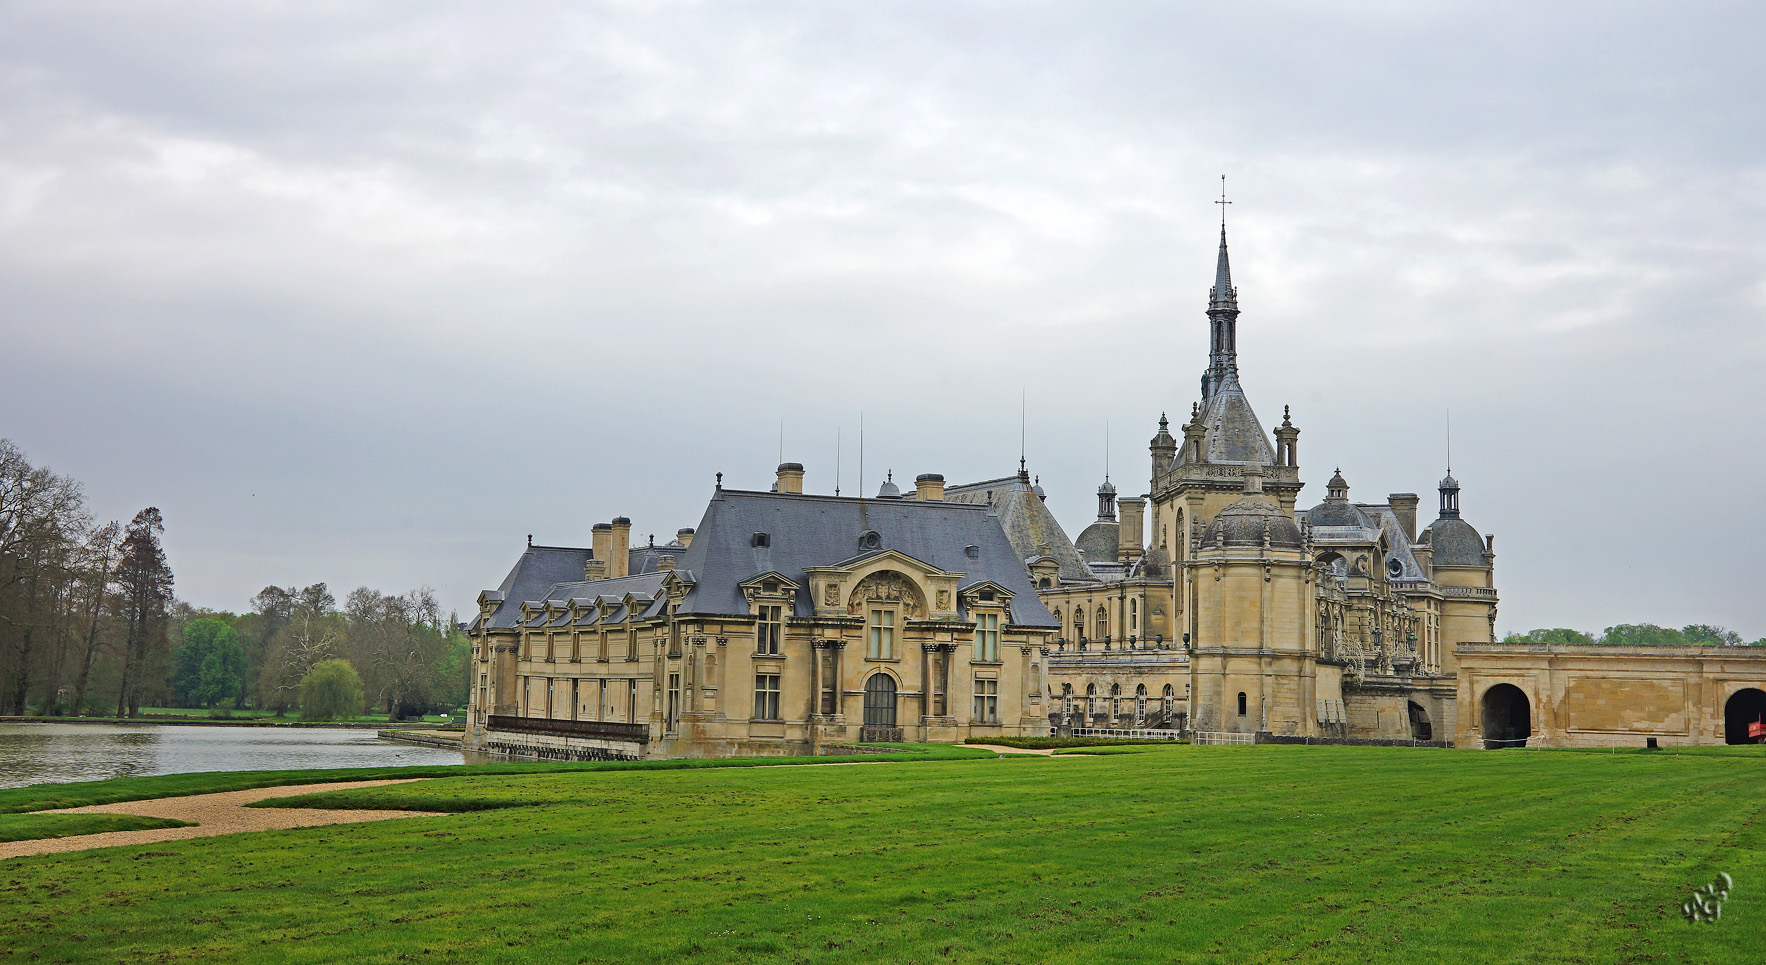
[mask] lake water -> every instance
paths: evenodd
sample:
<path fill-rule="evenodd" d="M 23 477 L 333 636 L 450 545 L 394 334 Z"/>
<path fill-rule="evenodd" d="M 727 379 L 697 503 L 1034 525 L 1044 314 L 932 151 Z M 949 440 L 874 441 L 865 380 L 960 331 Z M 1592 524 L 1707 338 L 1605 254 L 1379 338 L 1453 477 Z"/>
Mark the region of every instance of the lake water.
<path fill-rule="evenodd" d="M 465 756 L 462 752 L 385 740 L 369 729 L 224 726 L 0 723 L 0 788 L 50 782 L 77 782 L 117 777 L 232 770 L 254 770 L 462 764 Z"/>

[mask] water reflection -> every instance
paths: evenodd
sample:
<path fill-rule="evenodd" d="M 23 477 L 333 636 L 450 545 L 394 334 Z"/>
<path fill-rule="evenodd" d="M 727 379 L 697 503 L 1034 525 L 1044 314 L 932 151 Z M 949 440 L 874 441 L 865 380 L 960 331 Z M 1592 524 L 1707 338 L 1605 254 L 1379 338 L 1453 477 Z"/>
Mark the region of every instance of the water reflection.
<path fill-rule="evenodd" d="M 463 763 L 463 753 L 384 740 L 368 729 L 221 726 L 0 723 L 0 787 L 206 771 L 397 766 Z"/>

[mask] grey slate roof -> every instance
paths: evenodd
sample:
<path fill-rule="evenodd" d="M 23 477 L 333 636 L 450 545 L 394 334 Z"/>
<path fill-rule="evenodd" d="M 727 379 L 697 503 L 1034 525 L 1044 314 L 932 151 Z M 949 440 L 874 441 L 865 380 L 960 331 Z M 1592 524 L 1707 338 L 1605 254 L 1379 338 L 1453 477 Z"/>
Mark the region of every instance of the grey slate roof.
<path fill-rule="evenodd" d="M 1266 467 L 1275 463 L 1274 449 L 1236 379 L 1230 379 L 1219 388 L 1203 407 L 1201 418 L 1206 431 L 1202 446 L 1204 461 L 1219 464 L 1246 464 L 1255 462 Z"/>
<path fill-rule="evenodd" d="M 529 544 L 499 587 L 502 602 L 492 614 L 488 623 L 489 629 L 510 629 L 521 623 L 520 605 L 524 601 L 542 599 L 550 588 L 562 582 L 582 579 L 586 564 L 593 554 L 586 548 L 535 546 Z"/>
<path fill-rule="evenodd" d="M 722 489 L 709 502 L 693 541 L 680 562 L 679 572 L 691 572 L 695 583 L 677 612 L 683 614 L 747 614 L 750 608 L 738 584 L 773 570 L 800 584 L 794 611 L 797 616 L 813 616 L 806 567 L 837 565 L 869 552 L 859 542 L 862 533 L 875 532 L 881 537 L 881 549 L 900 552 L 942 570 L 964 573 L 959 589 L 991 579 L 1013 594 L 1010 621 L 1020 625 L 1055 627 L 1054 619 L 1037 597 L 1025 565 L 996 518 L 980 506 L 944 501 L 882 500 L 800 494 L 783 494 Z M 754 546 L 755 533 L 767 533 L 769 546 Z M 977 546 L 976 559 L 968 556 L 967 546 Z"/>
<path fill-rule="evenodd" d="M 635 575 L 658 572 L 658 565 L 662 556 L 667 555 L 675 557 L 677 562 L 686 549 L 677 539 L 665 544 L 647 545 L 631 547 L 628 552 L 628 573 Z"/>
<path fill-rule="evenodd" d="M 1301 549 L 1303 542 L 1298 526 L 1272 499 L 1260 493 L 1247 495 L 1221 510 L 1206 527 L 1201 539 L 1202 549 L 1209 549 L 1221 542 L 1226 546 L 1261 546 L 1266 536 L 1272 548 Z"/>
<path fill-rule="evenodd" d="M 1075 542 L 1075 546 L 1081 553 L 1088 564 L 1092 566 L 1115 563 L 1119 550 L 1120 525 L 1116 520 L 1100 519 L 1086 527 Z"/>
<path fill-rule="evenodd" d="M 1431 564 L 1435 566 L 1485 566 L 1485 542 L 1476 529 L 1459 517 L 1444 517 L 1436 520 L 1417 538 L 1418 547 L 1432 550 Z"/>
<path fill-rule="evenodd" d="M 1059 563 L 1058 574 L 1061 580 L 1083 582 L 1095 579 L 1077 549 L 1031 484 L 1022 474 L 949 487 L 945 491 L 946 501 L 986 507 L 990 494 L 1001 526 L 1022 561 L 1040 555 L 1052 556 Z"/>
<path fill-rule="evenodd" d="M 659 597 L 664 574 L 656 572 L 590 582 L 582 579 L 585 565 L 591 557 L 590 550 L 583 548 L 528 546 L 501 585 L 502 600 L 488 621 L 475 620 L 472 628 L 510 629 L 522 626 L 521 607 L 524 602 L 567 603 L 574 599 L 600 599 L 620 602 L 629 591 L 646 600 Z M 567 615 L 549 620 L 541 613 L 525 625 L 535 628 L 571 625 Z M 614 606 L 601 606 L 595 618 L 616 617 Z M 575 626 L 587 625 L 587 621 L 579 620 Z M 652 612 L 661 605 L 652 603 Z"/>

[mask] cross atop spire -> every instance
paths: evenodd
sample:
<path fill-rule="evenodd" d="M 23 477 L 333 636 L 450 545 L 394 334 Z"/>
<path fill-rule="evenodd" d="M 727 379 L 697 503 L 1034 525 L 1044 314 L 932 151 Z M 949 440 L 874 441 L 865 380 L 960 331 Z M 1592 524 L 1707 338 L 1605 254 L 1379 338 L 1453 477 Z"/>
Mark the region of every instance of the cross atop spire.
<path fill-rule="evenodd" d="M 1239 313 L 1235 289 L 1232 283 L 1225 225 L 1225 205 L 1233 203 L 1225 197 L 1225 176 L 1222 174 L 1222 198 L 1214 203 L 1222 206 L 1221 232 L 1214 285 L 1211 289 L 1207 313 L 1210 319 L 1211 337 L 1209 366 L 1203 380 L 1204 401 L 1224 386 L 1237 381 L 1236 352 L 1236 319 Z"/>

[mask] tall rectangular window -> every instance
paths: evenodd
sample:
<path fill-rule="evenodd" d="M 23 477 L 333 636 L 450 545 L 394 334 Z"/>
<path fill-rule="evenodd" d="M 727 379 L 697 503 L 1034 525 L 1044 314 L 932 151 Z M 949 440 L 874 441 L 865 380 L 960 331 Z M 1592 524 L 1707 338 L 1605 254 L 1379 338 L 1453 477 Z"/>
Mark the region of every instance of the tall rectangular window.
<path fill-rule="evenodd" d="M 635 662 L 638 658 L 639 635 L 637 629 L 629 629 L 627 635 L 627 639 L 626 660 Z"/>
<path fill-rule="evenodd" d="M 599 681 L 596 719 L 602 721 L 607 720 L 608 702 L 608 683 L 606 679 L 602 679 Z"/>
<path fill-rule="evenodd" d="M 629 692 L 628 696 L 629 712 L 628 722 L 634 723 L 638 722 L 637 710 L 638 696 L 638 681 L 634 679 L 629 681 Z"/>
<path fill-rule="evenodd" d="M 604 662 L 609 659 L 609 635 L 607 631 L 603 630 L 598 633 L 599 640 L 598 643 L 598 659 Z"/>
<path fill-rule="evenodd" d="M 579 716 L 581 693 L 580 695 L 581 683 L 580 679 L 573 678 L 571 684 L 571 705 L 570 720 L 577 720 Z"/>
<path fill-rule="evenodd" d="M 776 655 L 780 653 L 783 623 L 782 605 L 762 605 L 758 607 L 757 654 Z"/>
<path fill-rule="evenodd" d="M 978 613 L 976 617 L 975 646 L 976 659 L 980 661 L 994 662 L 999 660 L 999 613 Z"/>
<path fill-rule="evenodd" d="M 680 686 L 680 673 L 669 673 L 668 678 L 668 684 L 666 714 L 666 722 L 669 730 L 673 730 L 679 714 Z"/>
<path fill-rule="evenodd" d="M 894 645 L 895 615 L 894 611 L 885 609 L 874 609 L 870 611 L 869 626 L 869 638 L 867 656 L 873 659 L 893 659 L 895 650 Z"/>
<path fill-rule="evenodd" d="M 754 718 L 761 720 L 780 720 L 780 676 L 776 674 L 756 674 L 755 681 Z"/>
<path fill-rule="evenodd" d="M 981 723 L 998 723 L 998 679 L 976 679 L 975 683 L 974 700 L 974 721 Z"/>

